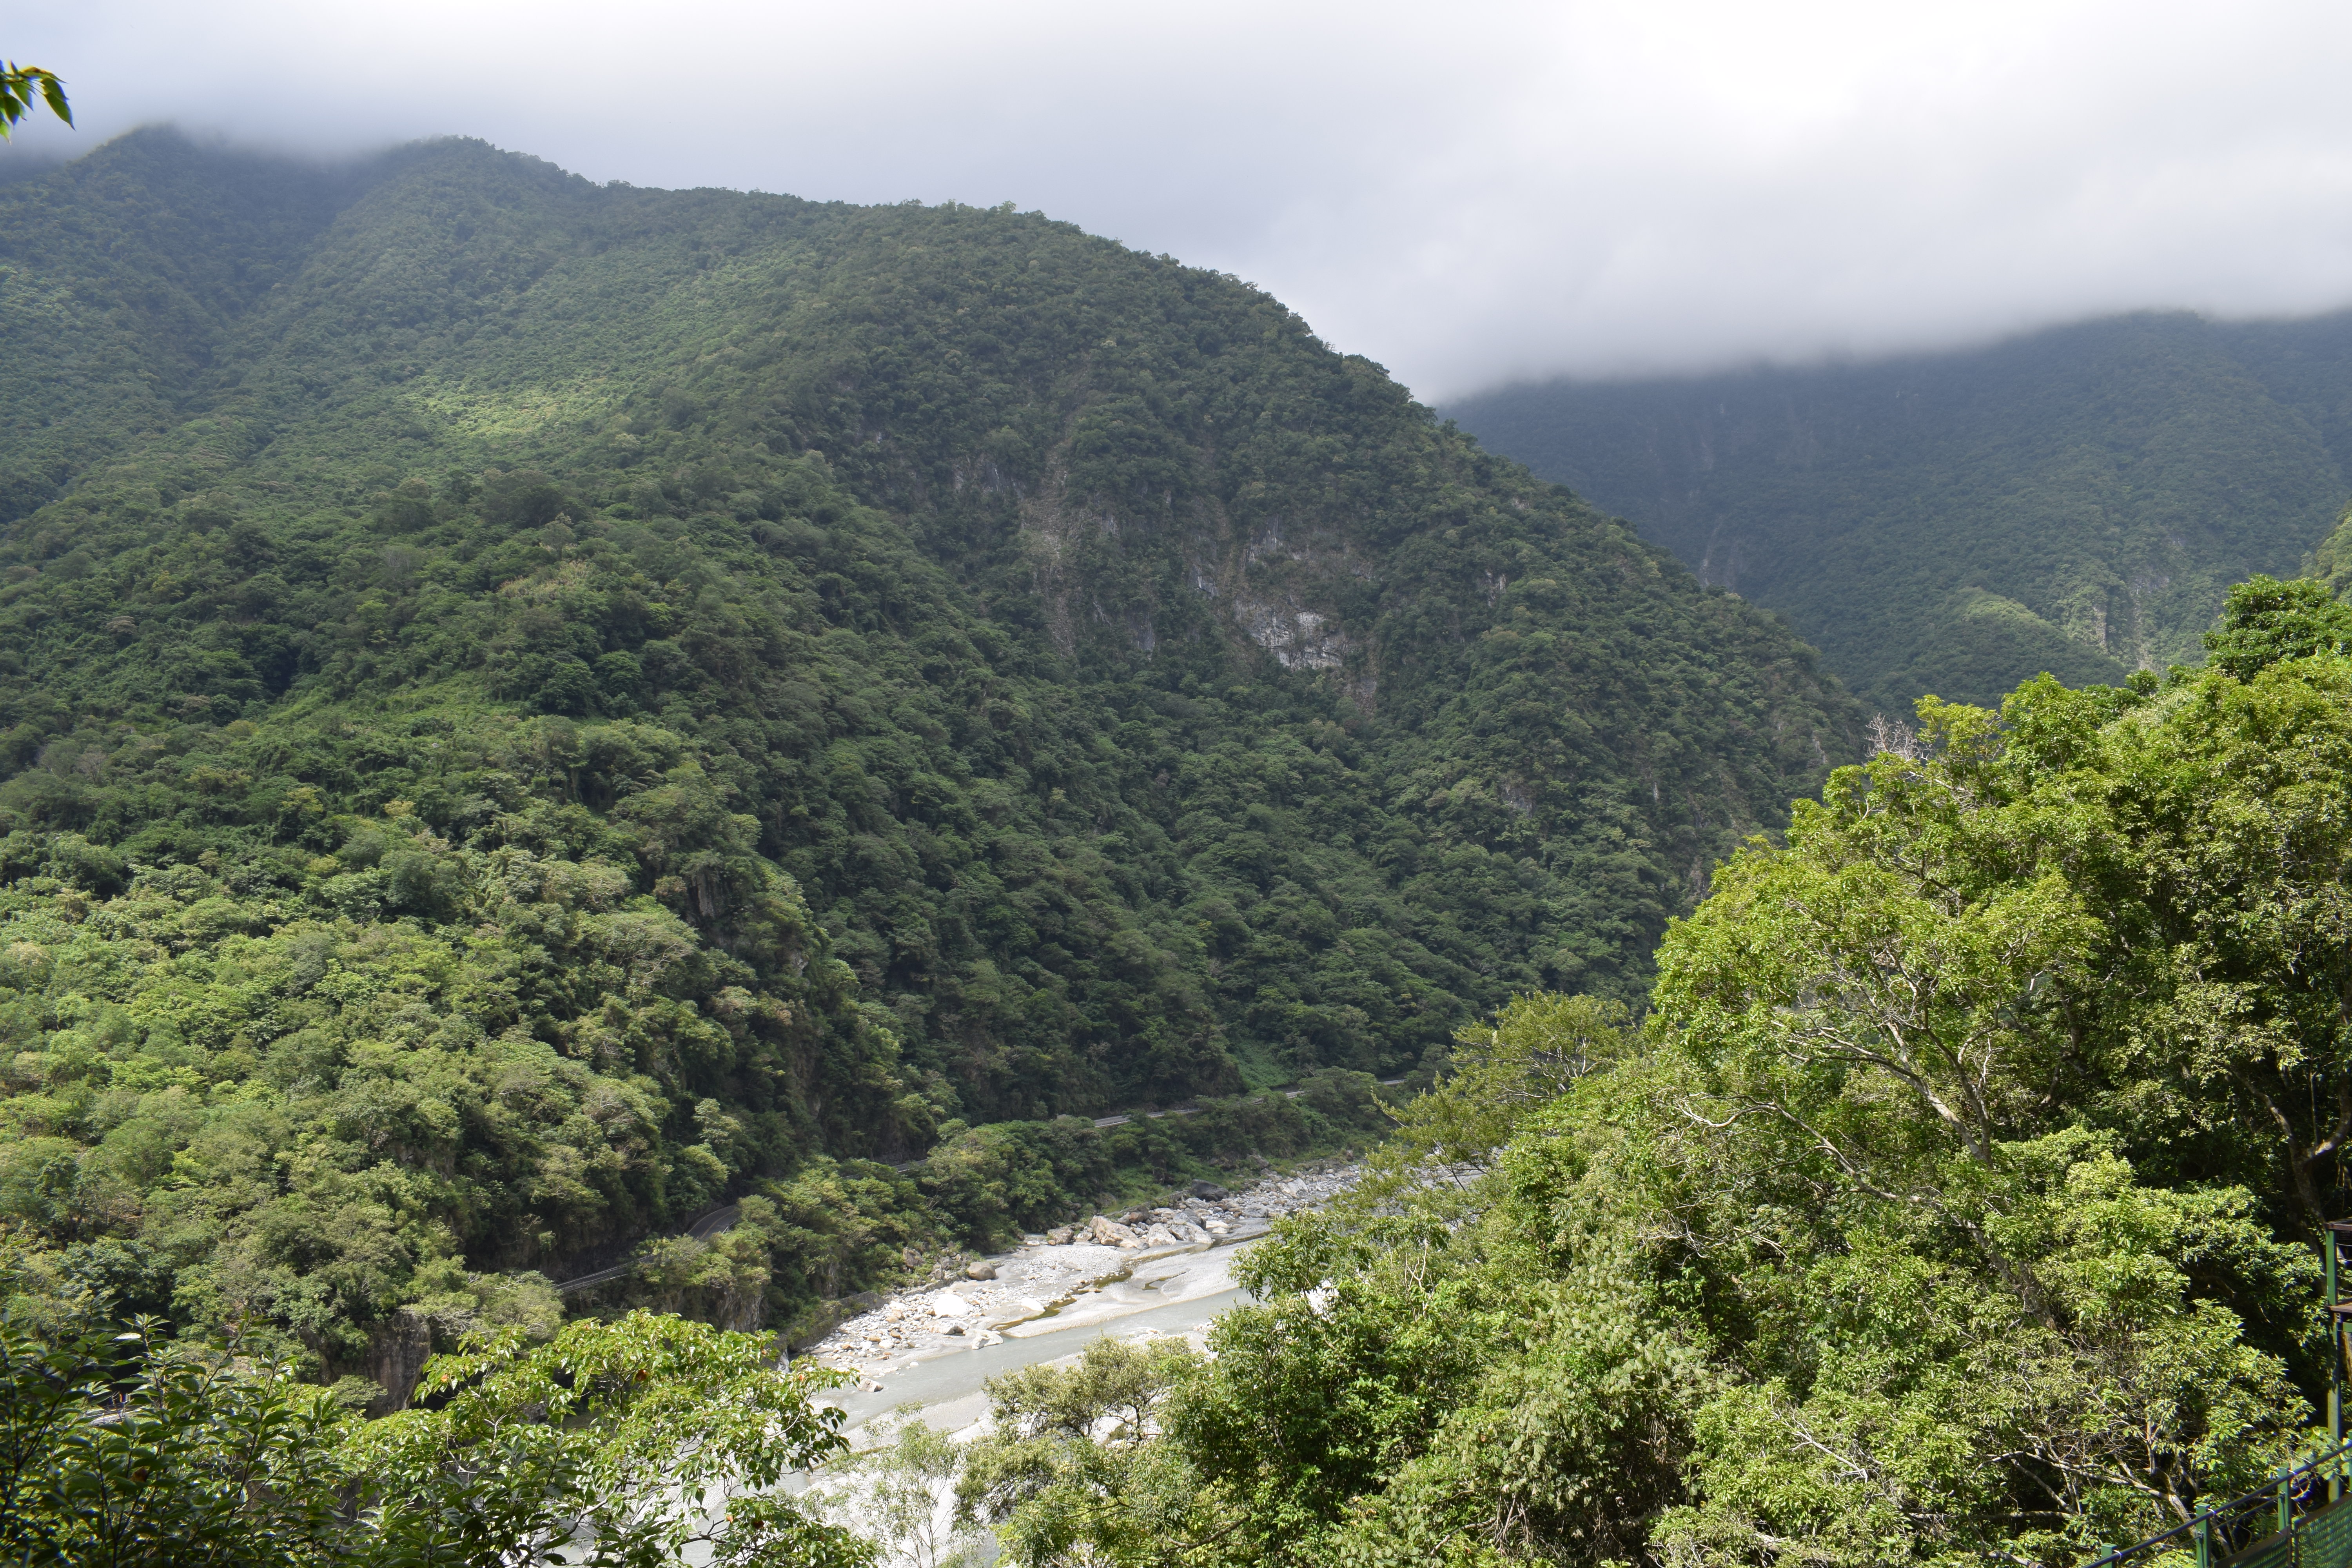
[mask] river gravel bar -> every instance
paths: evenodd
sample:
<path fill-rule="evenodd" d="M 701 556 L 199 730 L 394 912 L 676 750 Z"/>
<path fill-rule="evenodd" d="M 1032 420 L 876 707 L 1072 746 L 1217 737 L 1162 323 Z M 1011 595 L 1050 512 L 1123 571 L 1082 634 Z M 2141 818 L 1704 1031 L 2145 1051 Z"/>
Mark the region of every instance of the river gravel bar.
<path fill-rule="evenodd" d="M 983 1345 L 1108 1323 L 1134 1313 L 1233 1290 L 1234 1247 L 1265 1234 L 1274 1219 L 1315 1209 L 1354 1184 L 1360 1172 L 1355 1164 L 1339 1164 L 1264 1179 L 1228 1193 L 1207 1183 L 1162 1206 L 1129 1210 L 1025 1238 L 1021 1247 L 978 1260 L 987 1278 L 937 1280 L 899 1292 L 806 1349 L 802 1358 L 853 1373 L 878 1393 L 894 1371 Z"/>

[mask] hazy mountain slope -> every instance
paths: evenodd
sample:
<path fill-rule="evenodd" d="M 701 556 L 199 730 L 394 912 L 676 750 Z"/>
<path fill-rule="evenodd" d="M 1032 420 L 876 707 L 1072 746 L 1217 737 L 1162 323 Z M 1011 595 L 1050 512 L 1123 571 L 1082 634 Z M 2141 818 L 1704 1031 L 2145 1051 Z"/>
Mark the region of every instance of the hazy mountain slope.
<path fill-rule="evenodd" d="M 343 195 L 377 170 L 372 163 L 336 173 L 259 155 L 198 148 L 174 136 L 142 136 L 115 143 L 102 155 L 0 186 L 0 339 L 11 349 L 12 373 L 0 386 L 0 521 L 20 516 L 50 499 L 102 456 L 166 429 L 215 376 L 236 321 L 293 271 L 304 251 L 331 222 Z"/>
<path fill-rule="evenodd" d="M 2340 511 L 2348 490 L 2341 445 L 2352 373 L 2343 321 L 2240 327 L 2164 315 L 2126 317 L 2033 334 L 1982 350 L 1862 365 L 1764 371 L 1678 381 L 1517 386 L 1468 400 L 1448 411 L 1486 443 L 1630 520 L 1703 576 L 1785 614 L 1862 694 L 1893 712 L 1924 691 L 1983 702 L 2043 668 L 2070 682 L 2115 680 L 2126 668 L 2191 661 L 2229 584 L 2256 572 L 2291 573 Z"/>
<path fill-rule="evenodd" d="M 1103 1159 L 1035 1120 L 1338 1069 L 1402 1071 L 1510 991 L 1549 983 L 1637 996 L 1664 920 L 1694 900 L 1708 865 L 1853 750 L 1857 710 L 1782 626 L 1694 579 L 1613 521 L 1445 430 L 1367 362 L 1334 353 L 1265 295 L 1032 216 L 598 186 L 478 143 L 445 142 L 336 175 L 333 215 L 267 289 L 184 291 L 206 356 L 168 423 L 105 422 L 63 495 L 0 534 L 0 820 L 11 887 L 12 1126 L 40 1147 L 0 1195 L 33 1228 L 42 1299 L 65 1299 L 94 1238 L 138 1244 L 141 1299 L 216 1315 L 228 1280 L 269 1280 L 254 1312 L 321 1323 L 333 1363 L 442 1257 L 508 1268 L 606 1251 L 724 1194 L 762 1190 L 780 1216 L 740 1233 L 728 1301 L 802 1299 L 887 1268 L 919 1209 L 981 1235 L 1085 1199 Z M 206 159 L 148 132 L 24 190 L 77 218 L 24 274 L 41 287 L 123 247 L 72 192 L 110 180 L 165 217 L 214 209 L 219 277 L 289 196 L 215 178 Z M 919 1183 L 835 1159 L 919 1154 L 940 1140 Z M 1184 1159 L 1172 1132 L 1138 1128 L 1127 1157 Z"/>
<path fill-rule="evenodd" d="M 2269 321 L 2206 323 L 2211 340 L 2274 398 L 2302 416 L 2319 435 L 2340 467 L 2352 475 L 2352 310 L 2317 317 Z"/>

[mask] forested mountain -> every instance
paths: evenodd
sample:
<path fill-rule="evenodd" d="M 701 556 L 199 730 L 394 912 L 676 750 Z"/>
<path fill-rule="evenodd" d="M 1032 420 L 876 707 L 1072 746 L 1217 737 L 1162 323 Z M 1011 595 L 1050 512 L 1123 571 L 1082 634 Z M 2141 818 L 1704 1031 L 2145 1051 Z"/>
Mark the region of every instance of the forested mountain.
<path fill-rule="evenodd" d="M 2222 323 L 2180 313 L 2117 318 L 2026 335 L 1986 349 L 1885 361 L 1666 380 L 1516 386 L 1468 399 L 1446 411 L 1489 446 L 1628 520 L 1710 582 L 1782 612 L 1861 696 L 1897 718 L 1923 693 L 1985 703 L 2044 669 L 2075 684 L 2195 659 L 2228 585 L 2254 574 L 2292 574 L 2352 499 L 2352 314 L 2286 322 Z"/>
<path fill-rule="evenodd" d="M 1471 1017 L 1538 985 L 1638 999 L 1666 919 L 1693 907 L 1713 863 L 1858 751 L 1857 708 L 1779 621 L 1693 577 L 1621 523 L 1478 448 L 1256 289 L 1027 214 L 600 186 L 473 142 L 440 142 L 324 171 L 142 132 L 0 194 L 0 326 L 17 370 L 0 388 L 0 1016 L 8 1033 L 0 1174 L 0 1291 L 58 1321 L 99 1300 L 283 1345 L 325 1377 L 367 1368 L 404 1306 L 444 1323 L 543 1320 L 552 1301 L 511 1270 L 562 1270 L 748 1194 L 743 1226 L 674 1257 L 662 1300 L 734 1323 L 878 1278 L 944 1225 L 977 1240 L 1088 1198 L 1117 1161 L 1183 1162 L 1175 1123 L 1124 1131 L 1116 1149 L 1060 1117 L 1331 1074 L 1411 1071 Z M 1365 1080 L 1325 1078 L 1330 1117 L 1361 1113 Z"/>

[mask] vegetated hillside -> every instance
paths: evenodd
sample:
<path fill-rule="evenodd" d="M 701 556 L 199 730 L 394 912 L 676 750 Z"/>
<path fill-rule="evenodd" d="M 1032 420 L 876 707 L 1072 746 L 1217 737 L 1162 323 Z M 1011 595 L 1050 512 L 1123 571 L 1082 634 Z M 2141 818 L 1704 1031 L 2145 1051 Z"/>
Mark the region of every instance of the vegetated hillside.
<path fill-rule="evenodd" d="M 1456 1073 L 1410 1105 L 1348 1199 L 1251 1249 L 1239 1267 L 1254 1300 L 1219 1316 L 1202 1357 L 1179 1345 L 1101 1345 L 1079 1367 L 996 1381 L 993 1432 L 971 1448 L 960 1495 L 998 1523 L 1010 1560 L 1289 1564 L 2079 1565 L 2158 1535 L 2143 1563 L 2208 1559 L 2259 1562 L 2297 1465 L 2305 1523 L 2326 1504 L 2326 1410 L 2342 1346 L 2323 1291 L 2322 1226 L 2344 1216 L 2352 1069 L 2343 1000 L 2352 984 L 2352 610 L 2311 584 L 2257 580 L 2232 590 L 2205 666 L 2077 690 L 2037 676 L 1994 710 L 1939 702 L 1798 809 L 1783 842 L 1744 847 L 1663 944 L 1647 1019 L 1590 997 L 1527 996 L 1465 1037 Z"/>
<path fill-rule="evenodd" d="M 2352 510 L 2348 512 L 2315 548 L 2304 565 L 2304 575 L 2323 582 L 2340 599 L 2352 598 Z"/>
<path fill-rule="evenodd" d="M 1781 624 L 1693 578 L 1612 521 L 1444 429 L 1371 363 L 1335 353 L 1262 292 L 1027 214 L 599 186 L 473 142 L 433 142 L 325 174 L 143 132 L 0 195 L 14 342 L 68 345 L 58 380 L 9 387 L 10 518 L 0 539 L 0 986 L 10 1045 L 0 1193 L 9 1293 L 61 1313 L 89 1296 L 293 1336 L 324 1372 L 354 1367 L 404 1303 L 457 1323 L 550 1309 L 498 1270 L 568 1268 L 748 1192 L 739 1230 L 663 1255 L 658 1300 L 732 1322 L 879 1277 L 910 1247 L 1040 1223 L 1116 1178 L 1363 1124 L 1370 1075 L 1410 1071 L 1467 1018 L 1537 984 L 1638 997 L 1666 918 L 1695 901 L 1711 864 L 1856 749 L 1856 709 Z M 1060 1118 L 1320 1074 L 1317 1095 L 1096 1134 Z"/>
<path fill-rule="evenodd" d="M 1518 386 L 1469 399 L 1448 411 L 1485 443 L 1627 519 L 1710 582 L 1782 612 L 1861 696 L 1898 717 L 1924 692 L 1982 703 L 2043 669 L 2071 683 L 2118 680 L 2126 671 L 2194 661 L 2229 584 L 2258 573 L 2291 574 L 2352 497 L 2352 316 L 2235 325 L 2168 313 L 2124 317 L 2031 334 L 1990 348 L 1864 364 L 1766 370 L 1680 380 Z"/>

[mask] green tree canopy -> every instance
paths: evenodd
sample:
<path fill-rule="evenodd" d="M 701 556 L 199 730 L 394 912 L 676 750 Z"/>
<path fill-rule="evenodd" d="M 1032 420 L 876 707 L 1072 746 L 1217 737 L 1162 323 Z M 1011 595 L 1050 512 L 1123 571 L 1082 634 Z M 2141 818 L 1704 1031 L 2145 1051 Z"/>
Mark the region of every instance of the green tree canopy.
<path fill-rule="evenodd" d="M 2326 583 L 2309 579 L 2279 580 L 2259 575 L 2232 588 L 2217 627 L 2204 634 L 2204 644 L 2210 661 L 2244 680 L 2269 663 L 2328 652 L 2342 653 L 2352 645 L 2352 605 L 2341 602 Z"/>
<path fill-rule="evenodd" d="M 1152 1531 L 1202 1563 L 1376 1563 L 1654 1561 L 1683 1564 L 2070 1563 L 2251 1489 L 2303 1445 L 2326 1378 L 2314 1235 L 2341 1210 L 2343 1139 L 2352 1128 L 2352 658 L 2280 637 L 2254 658 L 2133 689 L 2026 683 L 1997 711 L 1926 700 L 1919 726 L 1797 808 L 1785 843 L 1752 842 L 1716 872 L 1711 898 L 1670 931 L 1642 1028 L 1590 998 L 1528 997 L 1460 1037 L 1461 1071 L 1413 1107 L 1352 1208 L 1289 1227 L 1244 1266 L 1255 1300 L 1219 1321 L 1213 1360 L 1170 1395 L 1160 1464 L 1193 1477 L 1193 1506 Z M 2315 608 L 2255 587 L 2242 625 Z"/>
<path fill-rule="evenodd" d="M 124 1565 L 166 1563 L 249 1568 L 290 1564 L 397 1568 L 454 1563 L 675 1564 L 695 1562 L 860 1568 L 873 1552 L 844 1531 L 810 1519 L 776 1489 L 786 1474 L 812 1469 L 842 1448 L 837 1414 L 810 1401 L 825 1374 L 776 1370 L 768 1342 L 678 1319 L 643 1313 L 572 1324 L 545 1343 L 510 1329 L 491 1331 L 424 1367 L 420 1406 L 363 1425 L 327 1391 L 298 1383 L 281 1368 L 181 1342 L 45 1344 L 0 1321 L 0 1549 L 18 1563 Z"/>

